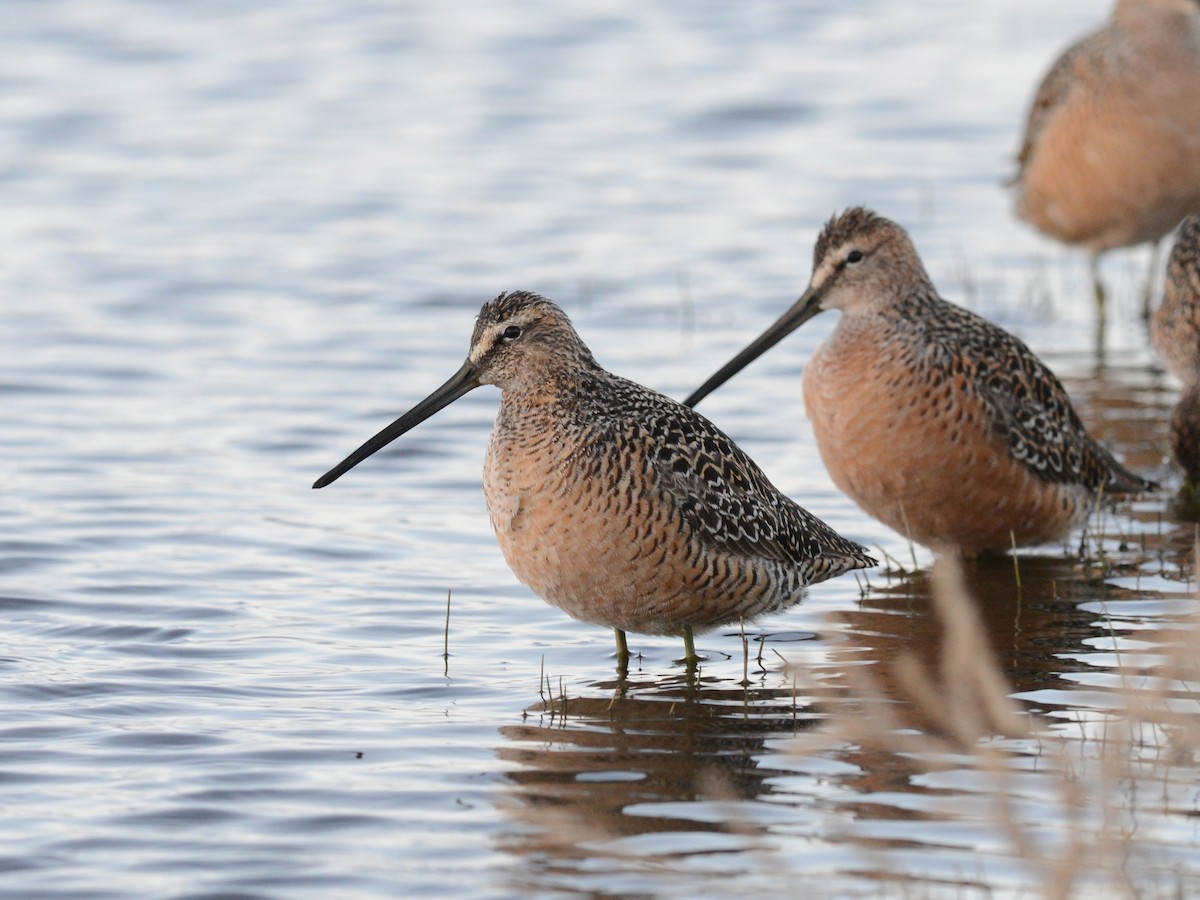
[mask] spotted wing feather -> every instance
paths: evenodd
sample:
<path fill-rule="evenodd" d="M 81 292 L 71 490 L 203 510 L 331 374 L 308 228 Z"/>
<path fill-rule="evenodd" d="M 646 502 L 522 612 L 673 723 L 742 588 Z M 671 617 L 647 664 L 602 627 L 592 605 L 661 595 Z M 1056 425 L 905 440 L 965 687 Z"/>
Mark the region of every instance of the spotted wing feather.
<path fill-rule="evenodd" d="M 1059 379 L 1017 338 L 974 313 L 937 299 L 934 314 L 926 316 L 947 367 L 963 369 L 967 383 L 973 385 L 986 409 L 994 436 L 1007 444 L 1010 454 L 1048 483 L 1076 484 L 1109 494 L 1142 492 L 1154 486 L 1126 469 L 1088 434 Z M 969 355 L 957 350 L 964 341 L 973 345 Z"/>
<path fill-rule="evenodd" d="M 710 547 L 752 559 L 757 558 L 795 564 L 813 573 L 812 582 L 855 568 L 868 567 L 876 564 L 863 547 L 842 537 L 817 518 L 778 491 L 759 468 L 736 444 L 705 417 L 675 401 L 626 381 L 616 393 L 629 408 L 609 411 L 624 422 L 635 422 L 645 431 L 646 445 L 653 449 L 647 463 L 676 504 L 687 527 Z"/>

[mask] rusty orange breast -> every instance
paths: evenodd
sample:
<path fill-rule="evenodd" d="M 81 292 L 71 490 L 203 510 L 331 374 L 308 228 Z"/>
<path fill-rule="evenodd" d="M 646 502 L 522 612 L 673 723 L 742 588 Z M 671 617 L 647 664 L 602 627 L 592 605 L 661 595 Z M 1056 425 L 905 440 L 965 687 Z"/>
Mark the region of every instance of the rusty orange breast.
<path fill-rule="evenodd" d="M 868 513 L 915 541 L 937 550 L 974 554 L 1059 539 L 1087 513 L 1087 492 L 1075 486 L 1049 484 L 1012 456 L 1004 442 L 998 438 L 987 413 L 964 373 L 939 378 L 920 364 L 920 351 L 905 347 L 879 323 L 860 325 L 842 319 L 829 339 L 816 352 L 804 371 L 803 392 L 820 453 L 834 483 Z"/>

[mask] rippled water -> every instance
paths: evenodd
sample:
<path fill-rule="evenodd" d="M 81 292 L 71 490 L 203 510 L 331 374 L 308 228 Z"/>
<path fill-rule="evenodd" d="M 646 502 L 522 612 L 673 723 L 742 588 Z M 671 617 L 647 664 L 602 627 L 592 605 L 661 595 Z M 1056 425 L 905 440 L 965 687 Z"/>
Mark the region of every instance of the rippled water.
<path fill-rule="evenodd" d="M 705 411 L 750 450 L 779 485 L 848 536 L 884 549 L 896 567 L 818 586 L 807 603 L 751 633 L 746 685 L 738 634 L 704 635 L 701 684 L 686 684 L 673 641 L 630 635 L 636 658 L 628 683 L 615 682 L 610 634 L 565 619 L 514 581 L 488 532 L 479 472 L 496 396 L 479 390 L 324 492 L 309 490 L 313 478 L 458 368 L 477 306 L 504 288 L 533 288 L 560 300 L 604 365 L 676 396 L 686 394 L 803 288 L 816 229 L 836 208 L 863 201 L 909 226 L 942 290 L 1020 333 L 1064 374 L 1085 418 L 1138 470 L 1176 485 L 1163 463 L 1163 421 L 1172 395 L 1134 322 L 1145 255 L 1117 255 L 1105 268 L 1117 302 L 1099 355 L 1084 263 L 1015 225 L 1002 190 L 1028 92 L 1057 47 L 1103 15 L 1108 4 L 1011 0 L 984 5 L 851 3 L 203 4 L 65 1 L 8 5 L 0 41 L 0 396 L 4 409 L 0 581 L 5 640 L 0 653 L 0 895 L 342 897 L 412 894 L 783 894 L 805 884 L 831 894 L 926 896 L 1033 890 L 1045 882 L 987 810 L 995 784 L 969 763 L 914 774 L 902 756 L 835 741 L 803 753 L 791 742 L 826 727 L 814 686 L 853 666 L 882 672 L 903 647 L 933 654 L 939 631 L 907 544 L 840 497 L 823 472 L 799 404 L 797 374 L 832 322 L 819 319 L 707 402 Z M 1167 499 L 1147 499 L 1109 518 L 1091 540 L 1111 568 L 1086 567 L 1051 548 L 1021 557 L 1019 590 L 1009 561 L 967 573 L 1013 691 L 1084 757 L 1105 742 L 1090 727 L 1115 705 L 1125 657 L 1152 672 L 1191 610 L 1191 525 L 1174 521 Z M 1144 893 L 1197 883 L 1195 767 L 1186 759 L 1158 779 L 1158 796 L 1122 794 L 1140 829 L 1124 870 Z M 1018 816 L 1053 844 L 1072 828 L 1053 760 L 1008 786 Z"/>

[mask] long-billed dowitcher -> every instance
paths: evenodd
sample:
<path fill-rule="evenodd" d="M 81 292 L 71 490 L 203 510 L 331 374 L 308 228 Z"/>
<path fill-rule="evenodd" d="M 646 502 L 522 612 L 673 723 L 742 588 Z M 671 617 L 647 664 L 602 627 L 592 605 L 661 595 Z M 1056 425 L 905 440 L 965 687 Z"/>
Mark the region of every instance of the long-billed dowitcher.
<path fill-rule="evenodd" d="M 692 633 L 786 608 L 801 599 L 803 588 L 853 569 L 876 565 L 863 547 L 842 537 L 778 491 L 745 453 L 704 417 L 666 397 L 600 368 L 560 307 L 535 293 L 512 291 L 484 305 L 476 321 L 466 362 L 448 381 L 319 479 L 313 487 L 322 487 L 461 396 L 484 383 L 498 386 L 503 392 L 484 467 L 484 489 L 491 522 L 505 558 L 518 578 L 551 604 L 580 620 L 614 628 L 622 665 L 628 654 L 624 632 L 683 635 L 688 663 L 696 661 Z"/>
<path fill-rule="evenodd" d="M 1170 430 L 1173 455 L 1193 485 L 1200 485 L 1200 215 L 1192 215 L 1183 220 L 1169 258 L 1164 297 L 1151 322 L 1152 341 L 1168 369 L 1182 382 L 1183 390 L 1173 410 Z"/>
<path fill-rule="evenodd" d="M 1098 295 L 1102 296 L 1096 265 L 1099 254 L 1111 249 L 1161 240 L 1189 212 L 1200 211 L 1200 4 L 1193 0 L 1118 0 L 1106 25 L 1070 46 L 1054 63 L 1039 86 L 1030 107 L 1014 182 L 1018 215 L 1044 233 L 1067 244 L 1076 245 L 1090 251 Z"/>
<path fill-rule="evenodd" d="M 805 367 L 802 388 L 820 452 L 834 483 L 869 513 L 901 533 L 936 550 L 970 555 L 1058 539 L 1085 517 L 1099 495 L 1144 491 L 1151 485 L 1126 470 L 1087 433 L 1057 378 L 1022 342 L 994 324 L 939 297 L 905 229 L 865 208 L 853 208 L 829 221 L 815 244 L 813 274 L 808 289 L 787 312 L 684 402 L 693 405 L 808 319 L 829 308 L 842 312 L 836 327 Z"/>

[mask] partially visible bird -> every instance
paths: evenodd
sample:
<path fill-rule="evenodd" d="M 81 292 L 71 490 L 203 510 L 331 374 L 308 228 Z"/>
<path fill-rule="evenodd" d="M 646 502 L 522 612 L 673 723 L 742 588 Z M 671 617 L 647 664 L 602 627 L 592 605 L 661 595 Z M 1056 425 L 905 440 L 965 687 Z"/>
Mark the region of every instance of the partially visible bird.
<path fill-rule="evenodd" d="M 1193 493 L 1200 488 L 1200 382 L 1193 381 L 1184 386 L 1173 408 L 1170 423 L 1170 439 L 1173 458 L 1185 475 L 1189 486 Z"/>
<path fill-rule="evenodd" d="M 684 401 L 693 405 L 799 326 L 827 308 L 841 311 L 841 318 L 805 368 L 802 389 L 820 453 L 835 484 L 870 514 L 911 539 L 938 551 L 969 555 L 1058 540 L 1084 520 L 1099 496 L 1151 490 L 1152 485 L 1124 468 L 1088 434 L 1056 376 L 1019 340 L 990 321 L 940 298 L 904 228 L 860 206 L 831 219 L 815 243 L 812 281 L 789 311 Z"/>
<path fill-rule="evenodd" d="M 1173 456 L 1193 486 L 1200 485 L 1200 215 L 1191 215 L 1182 222 L 1169 258 L 1163 301 L 1151 320 L 1151 332 L 1153 343 L 1169 371 L 1182 382 L 1183 389 L 1172 413 L 1170 431 Z"/>
<path fill-rule="evenodd" d="M 1098 278 L 1098 255 L 1112 249 L 1161 240 L 1187 213 L 1200 211 L 1200 3 L 1195 0 L 1118 0 L 1107 23 L 1071 46 L 1055 61 L 1038 88 L 1030 107 L 1014 180 L 1017 214 L 1047 236 L 1089 251 L 1098 297 L 1104 294 Z"/>
<path fill-rule="evenodd" d="M 600 368 L 558 305 L 534 293 L 512 291 L 485 304 L 477 318 L 466 363 L 444 384 L 313 484 L 320 489 L 445 406 L 482 384 L 496 384 L 503 392 L 484 467 L 484 489 L 491 522 L 507 562 L 518 578 L 551 604 L 580 620 L 614 628 L 622 667 L 629 657 L 624 631 L 684 636 L 687 663 L 697 661 L 692 633 L 782 610 L 800 600 L 805 586 L 875 563 L 864 547 L 842 537 L 777 490 L 756 464 L 711 422 L 688 407 Z"/>

